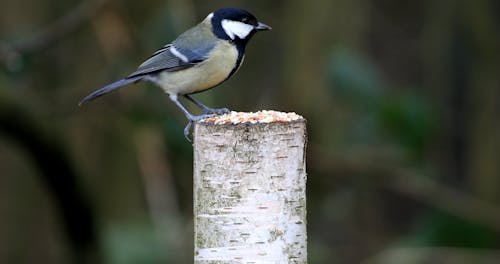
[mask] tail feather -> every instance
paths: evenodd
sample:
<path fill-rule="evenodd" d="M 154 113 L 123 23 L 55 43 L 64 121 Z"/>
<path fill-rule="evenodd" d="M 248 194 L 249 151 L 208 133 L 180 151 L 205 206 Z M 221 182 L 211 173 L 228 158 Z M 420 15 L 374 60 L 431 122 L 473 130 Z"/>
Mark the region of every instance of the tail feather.
<path fill-rule="evenodd" d="M 112 83 L 108 85 L 93 92 L 82 99 L 77 105 L 81 106 L 85 103 L 103 95 L 112 91 L 128 84 L 133 83 L 139 81 L 144 77 L 142 76 L 134 76 L 136 77 L 129 78 L 125 78 Z"/>

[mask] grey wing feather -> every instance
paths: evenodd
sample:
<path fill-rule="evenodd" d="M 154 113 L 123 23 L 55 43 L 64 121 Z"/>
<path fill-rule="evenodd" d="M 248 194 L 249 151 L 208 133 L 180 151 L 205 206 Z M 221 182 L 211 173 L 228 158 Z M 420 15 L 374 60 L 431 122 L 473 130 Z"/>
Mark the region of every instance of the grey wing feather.
<path fill-rule="evenodd" d="M 202 61 L 208 58 L 209 54 L 216 45 L 218 39 L 212 34 L 210 29 L 206 28 L 204 25 L 195 30 L 192 29 L 185 32 L 171 44 L 190 61 Z"/>
<path fill-rule="evenodd" d="M 128 76 L 128 78 L 142 75 L 149 74 L 165 70 L 170 71 L 174 71 L 182 69 L 193 66 L 193 65 L 190 61 L 186 62 L 182 61 L 179 57 L 175 56 L 170 50 L 171 45 L 169 44 L 156 52 L 148 59 L 139 66 L 137 70 Z"/>
<path fill-rule="evenodd" d="M 217 43 L 217 38 L 211 33 L 211 29 L 203 24 L 186 31 L 170 44 L 165 46 L 153 54 L 150 58 L 140 65 L 136 71 L 127 77 L 132 77 L 155 73 L 161 71 L 176 71 L 191 67 L 207 59 L 210 53 Z M 181 59 L 171 52 L 171 47 L 174 46 L 177 51 L 183 55 Z"/>

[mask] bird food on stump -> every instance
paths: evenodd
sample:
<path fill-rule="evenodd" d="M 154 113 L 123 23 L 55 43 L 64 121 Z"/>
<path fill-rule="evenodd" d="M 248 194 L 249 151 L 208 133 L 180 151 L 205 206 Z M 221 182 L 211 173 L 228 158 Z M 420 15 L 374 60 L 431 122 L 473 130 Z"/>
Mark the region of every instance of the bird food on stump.
<path fill-rule="evenodd" d="M 196 123 L 194 129 L 194 236 L 195 263 L 307 263 L 306 226 L 306 177 L 305 164 L 306 120 L 295 113 L 285 113 L 273 111 L 261 111 L 256 113 L 242 113 L 234 112 L 224 115 L 208 118 Z"/>

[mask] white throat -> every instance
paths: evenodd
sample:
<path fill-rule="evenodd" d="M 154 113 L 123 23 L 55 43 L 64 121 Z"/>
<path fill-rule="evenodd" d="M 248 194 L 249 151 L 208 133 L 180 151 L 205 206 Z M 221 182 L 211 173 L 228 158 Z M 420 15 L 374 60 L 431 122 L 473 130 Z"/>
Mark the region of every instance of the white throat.
<path fill-rule="evenodd" d="M 221 23 L 222 27 L 225 32 L 230 38 L 234 40 L 236 36 L 241 39 L 245 39 L 251 32 L 254 28 L 254 26 L 243 23 L 244 22 L 235 21 L 224 19 Z"/>

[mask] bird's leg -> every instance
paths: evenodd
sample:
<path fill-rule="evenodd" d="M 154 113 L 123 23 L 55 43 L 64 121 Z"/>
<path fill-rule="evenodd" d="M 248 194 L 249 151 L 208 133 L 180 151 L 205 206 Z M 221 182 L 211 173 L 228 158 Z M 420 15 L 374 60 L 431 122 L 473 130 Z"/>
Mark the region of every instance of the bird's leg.
<path fill-rule="evenodd" d="M 210 108 L 205 105 L 190 95 L 188 94 L 183 95 L 189 100 L 202 109 L 202 113 L 205 114 L 215 114 L 220 115 L 230 113 L 230 110 L 226 108 L 222 108 L 218 109 Z"/>
<path fill-rule="evenodd" d="M 179 101 L 177 95 L 173 94 L 172 93 L 169 97 L 183 112 L 189 121 L 184 130 L 184 135 L 188 141 L 191 141 L 189 137 L 190 127 L 191 129 L 192 122 L 196 122 L 206 118 L 212 117 L 218 114 L 213 113 L 203 113 L 199 115 L 192 115 Z"/>
<path fill-rule="evenodd" d="M 213 113 L 203 113 L 199 115 L 192 115 L 179 101 L 177 97 L 177 95 L 169 95 L 170 99 L 182 110 L 185 115 L 187 119 L 193 122 L 197 122 L 198 121 L 206 118 L 215 116 L 217 114 Z"/>

